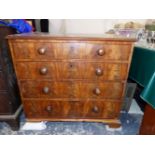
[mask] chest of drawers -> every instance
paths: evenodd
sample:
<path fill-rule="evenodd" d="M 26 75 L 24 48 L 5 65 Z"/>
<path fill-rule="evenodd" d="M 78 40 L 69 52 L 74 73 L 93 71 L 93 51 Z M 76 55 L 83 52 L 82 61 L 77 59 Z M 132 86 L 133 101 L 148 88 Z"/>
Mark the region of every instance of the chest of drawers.
<path fill-rule="evenodd" d="M 21 35 L 13 35 L 8 37 L 13 61 L 18 81 L 18 83 L 26 117 L 28 121 L 82 121 L 103 122 L 109 124 L 110 127 L 120 127 L 119 115 L 129 69 L 132 52 L 132 46 L 135 40 L 132 38 L 125 38 L 110 36 L 101 37 L 71 36 L 56 36 L 48 34 L 37 34 Z"/>

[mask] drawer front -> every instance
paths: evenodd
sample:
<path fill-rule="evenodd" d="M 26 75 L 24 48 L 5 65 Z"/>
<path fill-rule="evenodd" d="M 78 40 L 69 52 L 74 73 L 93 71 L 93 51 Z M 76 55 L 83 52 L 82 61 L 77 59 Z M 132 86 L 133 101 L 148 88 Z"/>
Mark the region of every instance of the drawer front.
<path fill-rule="evenodd" d="M 125 45 L 121 44 L 123 45 L 115 44 L 87 44 L 86 47 L 86 58 L 89 59 L 105 60 L 109 60 L 124 61 L 128 61 L 130 56 L 131 50 L 131 45 Z"/>
<path fill-rule="evenodd" d="M 122 96 L 123 89 L 124 85 L 123 83 L 115 82 L 116 83 L 104 82 L 100 83 L 84 82 L 71 82 L 73 81 L 65 82 L 61 82 L 43 81 L 21 81 L 20 83 L 22 96 L 25 98 L 82 98 L 86 99 L 84 98 L 108 99 L 120 99 Z"/>
<path fill-rule="evenodd" d="M 33 42 L 15 42 L 17 43 L 13 43 L 13 53 L 16 60 L 21 59 L 26 59 L 43 60 L 60 59 L 73 59 L 78 58 L 76 59 L 83 58 L 85 54 L 84 55 L 85 48 L 85 44 L 81 43 L 62 43 L 38 42 L 39 43 Z"/>
<path fill-rule="evenodd" d="M 38 42 L 39 43 L 20 41 L 22 42 L 16 42 L 14 43 L 13 41 L 13 52 L 14 58 L 18 60 L 19 59 L 36 59 L 40 60 L 47 59 L 52 59 L 56 57 L 56 53 L 60 51 L 61 49 L 61 45 L 59 44 L 54 43 Z"/>
<path fill-rule="evenodd" d="M 81 91 L 81 97 L 83 98 L 87 98 L 104 99 L 121 99 L 122 97 L 122 96 L 124 85 L 123 83 L 115 82 L 104 82 L 96 83 L 84 82 L 82 83 L 81 84 L 81 88 L 80 93 Z"/>
<path fill-rule="evenodd" d="M 106 60 L 115 61 L 128 61 L 131 51 L 131 45 L 125 44 L 116 44 L 108 43 L 110 44 L 104 43 L 83 43 L 65 42 L 67 43 L 59 42 L 60 43 L 56 42 L 55 43 L 51 42 L 26 42 L 22 41 L 24 42 L 14 42 L 13 45 L 13 52 L 15 59 L 28 59 L 39 60 L 64 59 L 95 59 L 103 61 Z"/>
<path fill-rule="evenodd" d="M 83 73 L 84 73 L 83 75 L 84 79 L 101 80 L 126 80 L 127 76 L 128 68 L 128 64 L 111 63 L 102 63 L 94 62 L 96 63 L 91 62 L 93 63 L 85 63 L 84 67 L 83 68 Z M 82 69 L 82 66 L 81 67 Z"/>
<path fill-rule="evenodd" d="M 26 115 L 27 118 L 45 118 L 43 119 L 50 118 L 52 119 L 57 118 L 91 118 L 101 118 L 103 119 L 110 118 L 108 119 L 118 117 L 120 104 L 118 101 L 114 102 L 110 101 L 64 101 L 38 100 L 26 100 L 22 103 L 24 103 L 24 108 Z"/>
<path fill-rule="evenodd" d="M 0 71 L 0 91 L 8 90 L 7 89 L 7 88 L 5 80 L 3 73 L 4 75 L 4 73 Z"/>
<path fill-rule="evenodd" d="M 128 64 L 106 63 L 88 62 L 84 62 L 70 61 L 68 62 L 17 62 L 16 65 L 16 69 L 17 75 L 19 79 L 79 79 L 98 80 L 126 80 L 127 76 L 128 66 Z"/>
<path fill-rule="evenodd" d="M 50 78 L 51 79 L 55 79 L 57 78 L 56 73 L 57 75 L 57 70 L 56 63 L 54 62 L 50 63 L 52 62 L 16 62 L 15 65 L 16 65 L 16 69 L 17 77 L 20 79 L 46 79 Z"/>

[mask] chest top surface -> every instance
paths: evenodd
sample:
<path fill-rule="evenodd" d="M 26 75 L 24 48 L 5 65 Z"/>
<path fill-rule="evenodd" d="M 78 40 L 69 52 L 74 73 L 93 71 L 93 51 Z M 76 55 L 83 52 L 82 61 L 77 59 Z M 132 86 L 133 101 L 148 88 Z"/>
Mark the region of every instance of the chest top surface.
<path fill-rule="evenodd" d="M 109 34 L 55 34 L 45 33 L 35 32 L 33 33 L 27 33 L 11 35 L 7 36 L 7 39 L 44 39 L 61 40 L 69 40 L 86 41 L 119 41 L 134 42 L 136 41 L 136 37 L 134 36 L 128 37 L 119 35 Z"/>

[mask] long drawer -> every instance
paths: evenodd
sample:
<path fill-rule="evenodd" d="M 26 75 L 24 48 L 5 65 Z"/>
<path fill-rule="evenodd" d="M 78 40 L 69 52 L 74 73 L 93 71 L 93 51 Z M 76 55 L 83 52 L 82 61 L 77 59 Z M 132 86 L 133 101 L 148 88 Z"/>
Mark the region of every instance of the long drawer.
<path fill-rule="evenodd" d="M 17 75 L 19 79 L 78 79 L 107 80 L 126 80 L 127 76 L 128 68 L 128 64 L 112 63 L 90 62 L 80 61 L 82 62 L 77 61 L 59 62 L 61 61 L 53 62 L 49 62 L 16 62 L 16 69 Z"/>
<path fill-rule="evenodd" d="M 83 43 L 65 42 L 67 43 L 62 42 L 58 43 L 59 42 L 42 42 L 38 40 L 37 42 L 27 42 L 24 40 L 25 41 L 15 42 L 12 43 L 13 47 L 13 54 L 15 59 L 18 60 L 26 60 L 24 59 L 33 60 L 39 60 L 44 61 L 42 60 L 61 59 L 59 60 L 66 59 L 97 59 L 98 61 L 108 60 L 115 61 L 113 60 L 122 61 L 128 61 L 130 55 L 131 45 L 132 44 L 120 44 L 119 42 L 111 43 L 102 42 L 96 43 Z"/>
<path fill-rule="evenodd" d="M 101 99 L 99 98 L 108 99 L 120 99 L 122 96 L 124 85 L 124 83 L 118 82 L 97 82 L 77 81 L 72 81 L 64 82 L 58 81 L 60 82 L 46 81 L 27 81 L 23 80 L 25 81 L 20 81 L 20 90 L 23 97 L 24 98 L 86 98 L 84 99 L 90 98 L 94 98 Z"/>
<path fill-rule="evenodd" d="M 40 118 L 44 119 L 48 118 L 52 119 L 61 118 L 90 118 L 88 119 L 99 118 L 104 119 L 109 118 L 107 119 L 118 117 L 119 111 L 120 105 L 119 107 L 120 102 L 118 101 L 60 101 L 42 100 L 25 100 L 23 101 L 24 107 L 25 112 L 26 110 L 26 116 L 28 119 L 35 118 Z"/>

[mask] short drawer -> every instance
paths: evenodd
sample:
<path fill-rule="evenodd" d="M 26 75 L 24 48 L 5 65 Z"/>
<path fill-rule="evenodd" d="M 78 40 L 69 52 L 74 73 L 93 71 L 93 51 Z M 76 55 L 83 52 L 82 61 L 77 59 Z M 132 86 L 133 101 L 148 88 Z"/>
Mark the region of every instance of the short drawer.
<path fill-rule="evenodd" d="M 13 52 L 12 50 L 15 59 L 17 60 L 22 59 L 36 59 L 40 60 L 47 59 L 52 59 L 56 57 L 56 52 L 60 51 L 61 49 L 61 45 L 55 43 L 41 42 L 37 41 L 39 42 L 35 42 L 31 41 L 33 42 L 19 41 L 21 42 L 13 42 L 12 44 L 13 48 Z"/>
<path fill-rule="evenodd" d="M 82 84 L 81 82 L 81 87 L 80 92 L 82 92 L 81 95 L 82 98 L 103 99 L 121 99 L 122 97 L 124 87 L 124 83 L 118 82 L 93 82 L 95 83 L 89 82 L 83 82 Z"/>
<path fill-rule="evenodd" d="M 86 99 L 90 98 L 103 99 L 120 99 L 122 96 L 124 85 L 124 83 L 118 82 L 102 82 L 98 83 L 94 82 L 88 82 L 84 81 L 78 82 L 80 81 L 74 82 L 70 81 L 68 82 L 64 82 L 40 81 L 20 81 L 20 87 L 22 95 L 25 98 L 81 98 Z"/>
<path fill-rule="evenodd" d="M 48 78 L 52 79 L 56 79 L 57 77 L 57 69 L 56 64 L 55 62 L 51 62 L 45 61 L 47 62 L 16 62 L 15 64 L 17 76 L 20 79 L 50 79 Z"/>
<path fill-rule="evenodd" d="M 124 63 L 125 64 L 119 63 L 111 63 L 87 62 L 81 61 L 83 62 L 78 61 L 74 61 L 62 62 L 58 61 L 56 62 L 52 62 L 48 61 L 50 62 L 16 62 L 16 69 L 17 75 L 19 79 L 66 79 L 64 80 L 71 79 L 79 79 L 98 80 L 126 80 L 127 76 L 128 68 L 128 64 Z"/>
<path fill-rule="evenodd" d="M 86 63 L 85 65 L 84 76 L 85 79 L 100 80 L 108 80 L 112 81 L 119 80 L 126 80 L 127 78 L 128 68 L 128 64 L 126 63 L 107 63 L 103 62 L 101 63 L 97 62 L 94 62 L 90 63 Z"/>
<path fill-rule="evenodd" d="M 24 100 L 24 107 L 25 113 L 27 118 L 42 118 L 46 119 L 69 118 L 82 118 L 80 119 L 89 118 L 100 118 L 104 119 L 109 118 L 107 119 L 118 117 L 119 112 L 120 102 L 116 101 L 61 101 L 41 100 Z"/>
<path fill-rule="evenodd" d="M 91 43 L 86 45 L 86 58 L 89 59 L 105 60 L 116 61 L 128 61 L 131 53 L 131 45 L 126 44 L 122 44 L 106 43 L 102 44 L 104 43 L 97 44 L 93 43 L 92 45 Z"/>

